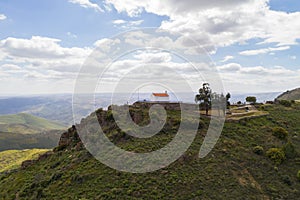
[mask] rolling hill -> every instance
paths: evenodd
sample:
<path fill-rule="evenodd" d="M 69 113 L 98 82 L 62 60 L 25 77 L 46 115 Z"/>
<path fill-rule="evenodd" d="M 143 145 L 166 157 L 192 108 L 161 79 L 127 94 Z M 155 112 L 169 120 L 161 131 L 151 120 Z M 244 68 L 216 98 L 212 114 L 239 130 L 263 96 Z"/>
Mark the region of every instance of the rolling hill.
<path fill-rule="evenodd" d="M 55 122 L 49 121 L 45 119 L 38 117 L 25 113 L 21 113 L 17 114 L 11 115 L 6 115 L 0 116 L 0 132 L 10 132 L 22 134 L 34 134 L 43 132 L 51 130 L 61 130 L 65 128 L 65 126 Z"/>
<path fill-rule="evenodd" d="M 276 98 L 276 100 L 300 100 L 300 88 L 296 88 L 298 89 L 290 90 L 289 90 L 283 93 Z"/>
<path fill-rule="evenodd" d="M 300 123 L 300 104 L 293 104 L 291 108 L 280 105 L 263 105 L 257 109 L 270 113 L 258 118 L 249 119 L 245 118 L 234 122 L 226 122 L 221 137 L 212 152 L 205 158 L 199 159 L 198 154 L 209 124 L 209 118 L 201 118 L 197 135 L 193 143 L 184 155 L 169 166 L 154 172 L 142 174 L 133 174 L 114 170 L 96 160 L 83 146 L 74 127 L 62 134 L 59 144 L 51 154 L 44 155 L 35 161 L 27 161 L 23 168 L 10 173 L 0 174 L 0 196 L 4 199 L 267 199 L 298 199 L 300 195 L 300 180 L 297 176 L 300 166 Z M 168 114 L 168 120 L 164 127 L 157 135 L 146 139 L 135 138 L 125 134 L 116 127 L 109 111 L 98 110 L 96 114 L 108 138 L 122 149 L 134 152 L 149 152 L 159 149 L 170 142 L 174 138 L 178 127 L 180 112 L 171 110 Z M 131 109 L 132 117 L 139 124 L 147 124 L 147 110 Z M 86 117 L 81 123 L 89 123 L 90 117 Z M 281 132 L 285 133 L 282 138 Z"/>
<path fill-rule="evenodd" d="M 6 115 L 0 116 L 0 151 L 11 150 L 17 150 L 37 148 L 43 149 L 47 149 L 52 148 L 56 146 L 63 129 L 65 128 L 64 125 L 41 118 L 24 113 L 21 113 L 13 115 Z"/>
<path fill-rule="evenodd" d="M 30 149 L 37 148 L 44 149 L 48 149 L 52 148 L 56 146 L 59 140 L 60 136 L 63 131 L 55 130 L 51 130 L 53 131 L 48 131 L 43 133 L 29 134 L 25 134 L 6 132 L 0 132 L 0 153 L 1 151 L 10 150 L 17 150 Z"/>

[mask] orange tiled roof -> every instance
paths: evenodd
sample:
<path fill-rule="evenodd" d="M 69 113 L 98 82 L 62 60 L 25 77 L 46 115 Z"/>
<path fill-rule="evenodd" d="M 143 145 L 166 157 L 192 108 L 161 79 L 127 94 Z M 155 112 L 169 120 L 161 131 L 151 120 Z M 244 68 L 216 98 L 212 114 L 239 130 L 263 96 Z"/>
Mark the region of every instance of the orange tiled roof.
<path fill-rule="evenodd" d="M 170 96 L 166 93 L 153 93 L 154 96 L 161 97 L 168 97 Z"/>

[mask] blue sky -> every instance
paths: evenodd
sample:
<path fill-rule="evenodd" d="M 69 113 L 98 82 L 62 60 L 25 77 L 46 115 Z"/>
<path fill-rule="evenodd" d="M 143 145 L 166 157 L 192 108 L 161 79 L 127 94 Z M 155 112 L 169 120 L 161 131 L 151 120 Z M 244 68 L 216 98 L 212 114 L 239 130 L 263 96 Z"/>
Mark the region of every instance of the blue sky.
<path fill-rule="evenodd" d="M 300 2 L 296 0 L 261 0 L 257 1 L 251 0 L 236 4 L 237 0 L 229 0 L 227 6 L 224 1 L 216 0 L 212 2 L 191 0 L 185 2 L 174 0 L 169 0 L 161 2 L 147 1 L 143 3 L 136 0 L 129 1 L 113 0 L 102 1 L 98 0 L 29 0 L 25 1 L 3 0 L 0 3 L 0 54 L 0 78 L 3 83 L 0 87 L 0 94 L 60 93 L 73 91 L 75 79 L 80 67 L 95 45 L 98 40 L 109 38 L 122 32 L 137 28 L 150 27 L 163 28 L 172 31 L 176 31 L 194 38 L 208 50 L 219 71 L 227 91 L 241 92 L 248 90 L 252 92 L 282 91 L 300 86 L 300 33 Z M 52 47 L 47 49 L 48 45 Z"/>
<path fill-rule="evenodd" d="M 160 17 L 153 14 L 144 13 L 137 17 L 129 17 L 124 13 L 119 14 L 114 8 L 109 12 L 102 13 L 97 11 L 79 6 L 71 3 L 66 0 L 42 0 L 44 1 L 36 0 L 21 1 L 11 0 L 0 1 L 0 13 L 7 15 L 7 20 L 0 23 L 0 34 L 1 40 L 8 37 L 31 38 L 32 35 L 36 35 L 53 38 L 57 38 L 62 40 L 61 45 L 69 47 L 76 46 L 83 47 L 92 45 L 97 40 L 111 36 L 119 33 L 123 29 L 114 26 L 112 21 L 120 19 L 127 20 L 138 20 L 142 19 L 145 21 L 140 25 L 143 27 L 159 27 L 161 22 L 166 17 Z M 77 38 L 68 35 L 68 32 L 77 36 Z"/>

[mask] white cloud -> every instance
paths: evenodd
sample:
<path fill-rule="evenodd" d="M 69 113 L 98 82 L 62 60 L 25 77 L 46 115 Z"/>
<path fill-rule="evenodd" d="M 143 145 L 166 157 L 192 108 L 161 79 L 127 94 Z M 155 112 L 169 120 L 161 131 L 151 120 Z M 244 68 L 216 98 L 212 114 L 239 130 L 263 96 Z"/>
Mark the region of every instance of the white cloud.
<path fill-rule="evenodd" d="M 67 37 L 68 35 L 71 39 L 72 38 L 76 39 L 77 37 L 77 35 L 70 32 L 67 32 Z"/>
<path fill-rule="evenodd" d="M 141 52 L 135 55 L 134 54 L 134 58 L 136 58 L 143 61 L 145 63 L 167 63 L 171 61 L 172 57 L 170 53 L 166 52 L 160 52 L 153 51 L 151 52 Z"/>
<path fill-rule="evenodd" d="M 128 21 L 120 19 L 117 20 L 112 21 L 112 22 L 115 26 L 115 27 L 124 29 L 133 28 L 134 28 L 140 25 L 145 21 L 143 20 L 138 20 Z"/>
<path fill-rule="evenodd" d="M 265 76 L 267 75 L 271 76 L 276 75 L 281 76 L 287 75 L 292 75 L 296 72 L 280 66 L 276 66 L 271 68 L 267 68 L 262 66 L 246 67 L 244 67 L 237 63 L 230 63 L 228 64 L 222 65 L 217 67 L 218 70 L 224 73 L 232 73 L 248 75 L 261 75 Z"/>
<path fill-rule="evenodd" d="M 265 67 L 261 66 L 244 67 L 237 63 L 231 63 L 224 65 L 217 67 L 221 74 L 222 74 L 222 78 L 224 86 L 232 91 L 240 92 L 245 93 L 245 91 L 250 92 L 257 92 L 255 93 L 261 92 L 280 91 L 284 91 L 288 88 L 292 88 L 299 87 L 300 70 L 291 70 L 285 67 L 281 66 L 277 66 L 270 68 Z"/>
<path fill-rule="evenodd" d="M 230 60 L 234 59 L 234 56 L 225 56 L 221 62 L 226 62 Z"/>
<path fill-rule="evenodd" d="M 82 7 L 87 8 L 92 8 L 99 12 L 104 12 L 104 10 L 103 9 L 99 7 L 99 5 L 88 0 L 69 0 L 69 2 L 74 4 L 78 4 Z"/>
<path fill-rule="evenodd" d="M 81 48 L 75 47 L 69 48 L 61 47 L 59 39 L 43 37 L 39 36 L 34 36 L 30 39 L 26 39 L 14 38 L 10 37 L 0 41 L 1 60 L 6 62 L 7 64 L 2 65 L 0 68 L 1 71 L 9 72 L 13 78 L 14 75 L 22 73 L 24 77 L 29 78 L 54 78 L 67 79 L 76 77 L 76 73 L 89 54 L 92 52 L 91 48 Z M 64 76 L 63 76 L 58 73 L 64 73 Z"/>
<path fill-rule="evenodd" d="M 19 70 L 22 68 L 20 66 L 13 64 L 2 64 L 4 65 L 0 66 L 0 70 L 6 71 L 9 70 L 7 71 L 12 70 Z"/>
<path fill-rule="evenodd" d="M 114 19 L 113 24 L 121 25 L 119 24 L 125 24 L 127 21 L 120 19 L 116 20 L 115 21 Z"/>
<path fill-rule="evenodd" d="M 9 37 L 3 40 L 0 40 L 0 46 L 3 52 L 7 54 L 9 58 L 10 57 L 30 59 L 30 58 L 39 59 L 46 58 L 50 59 L 59 58 L 65 58 L 70 56 L 77 57 L 83 57 L 87 56 L 90 51 L 86 48 L 76 48 L 78 47 L 66 48 L 59 46 L 60 41 L 59 39 L 43 37 L 39 36 L 32 36 L 31 39 L 25 39 L 15 38 Z"/>
<path fill-rule="evenodd" d="M 266 48 L 253 50 L 249 50 L 243 51 L 238 54 L 246 56 L 251 56 L 261 54 L 265 54 L 278 51 L 282 51 L 290 49 L 290 47 L 288 46 L 280 46 L 282 47 L 270 48 Z"/>
<path fill-rule="evenodd" d="M 217 69 L 223 72 L 235 72 L 240 71 L 241 67 L 242 68 L 240 64 L 236 63 L 230 63 L 225 65 L 219 66 L 218 65 Z"/>
<path fill-rule="evenodd" d="M 219 0 L 206 1 L 202 0 L 186 0 L 188 1 L 174 0 L 154 1 L 148 0 L 143 1 L 135 0 L 106 0 L 106 3 L 115 7 L 118 12 L 125 12 L 130 16 L 136 16 L 140 14 L 144 11 L 163 16 L 167 16 L 170 18 L 162 22 L 161 28 L 166 30 L 184 33 L 192 37 L 200 43 L 205 41 L 206 46 L 215 46 L 219 47 L 231 45 L 235 43 L 243 43 L 248 40 L 254 38 L 260 38 L 264 41 L 261 43 L 274 43 L 280 46 L 289 45 L 295 45 L 300 37 L 300 12 L 289 13 L 270 10 L 270 8 L 268 4 L 269 0 L 247 0 L 243 1 L 235 0 L 231 0 L 227 1 Z"/>
<path fill-rule="evenodd" d="M 95 47 L 103 52 L 107 52 L 107 53 L 116 45 L 120 44 L 120 40 L 118 39 L 113 40 L 113 39 L 104 38 L 104 39 L 97 40 L 94 44 Z"/>
<path fill-rule="evenodd" d="M 0 14 L 0 21 L 3 20 L 5 20 L 7 18 L 4 14 Z"/>
<path fill-rule="evenodd" d="M 223 8 L 227 9 L 234 5 L 239 5 L 245 2 L 249 2 L 251 0 L 246 0 L 242 2 L 238 0 L 226 0 L 228 1 L 216 0 L 209 1 L 201 0 L 185 0 L 187 1 L 173 0 L 156 1 L 148 0 L 142 1 L 138 0 L 106 0 L 106 3 L 114 6 L 118 12 L 126 12 L 130 16 L 136 16 L 140 14 L 144 9 L 148 12 L 153 13 L 160 15 L 165 15 L 169 16 L 172 14 L 176 14 L 181 13 L 183 14 L 200 10 L 208 9 L 213 8 Z"/>

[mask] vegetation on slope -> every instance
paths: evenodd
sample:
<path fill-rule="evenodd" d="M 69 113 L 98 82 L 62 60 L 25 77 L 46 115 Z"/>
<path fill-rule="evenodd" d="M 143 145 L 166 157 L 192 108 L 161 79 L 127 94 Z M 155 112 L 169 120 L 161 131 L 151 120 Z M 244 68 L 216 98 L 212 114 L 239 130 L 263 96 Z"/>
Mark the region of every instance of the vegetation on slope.
<path fill-rule="evenodd" d="M 52 130 L 54 131 L 47 131 L 46 133 L 32 134 L 22 134 L 16 133 L 0 132 L 0 151 L 11 150 L 33 149 L 31 148 L 47 149 L 52 148 L 56 146 L 59 140 L 62 131 L 58 131 Z"/>
<path fill-rule="evenodd" d="M 300 104 L 295 104 L 291 107 L 286 107 L 279 105 L 264 106 L 259 108 L 270 113 L 269 115 L 251 119 L 244 118 L 239 121 L 226 123 L 221 137 L 216 146 L 208 156 L 203 159 L 198 158 L 199 150 L 208 126 L 208 118 L 202 118 L 199 130 L 194 142 L 187 152 L 179 159 L 168 167 L 151 173 L 141 174 L 133 174 L 116 171 L 102 164 L 96 160 L 83 148 L 77 148 L 80 142 L 75 129 L 71 128 L 68 132 L 64 133 L 60 144 L 52 155 L 33 164 L 27 168 L 10 174 L 1 174 L 0 179 L 0 196 L 4 199 L 297 199 L 300 195 L 300 182 L 297 174 L 300 169 L 300 160 L 299 156 L 300 146 Z M 148 139 L 138 139 L 130 137 L 114 127 L 110 113 L 99 110 L 96 114 L 102 119 L 106 119 L 106 123 L 102 124 L 109 138 L 116 144 L 125 149 L 137 152 L 143 152 L 152 151 L 159 148 L 170 141 L 176 133 L 179 113 L 175 111 L 169 112 L 170 120 L 164 128 L 158 135 Z M 270 158 L 267 152 L 275 147 L 284 153 L 284 158 L 279 162 Z M 288 131 L 287 137 L 283 139 L 274 132 L 274 127 L 280 127 Z M 146 114 L 147 112 L 136 110 L 136 113 Z"/>
<path fill-rule="evenodd" d="M 27 114 L 25 113 L 18 113 L 20 114 L 10 115 L 6 115 L 0 116 L 0 131 L 3 132 L 10 132 L 24 134 L 31 134 L 38 133 L 50 130 L 60 130 L 65 128 L 64 126 L 58 123 L 49 121 L 45 119 Z"/>
<path fill-rule="evenodd" d="M 40 155 L 50 150 L 48 149 L 27 149 L 25 150 L 9 150 L 0 152 L 0 172 L 11 170 L 15 169 L 20 167 L 23 161 L 28 160 L 37 159 L 39 155 Z"/>

